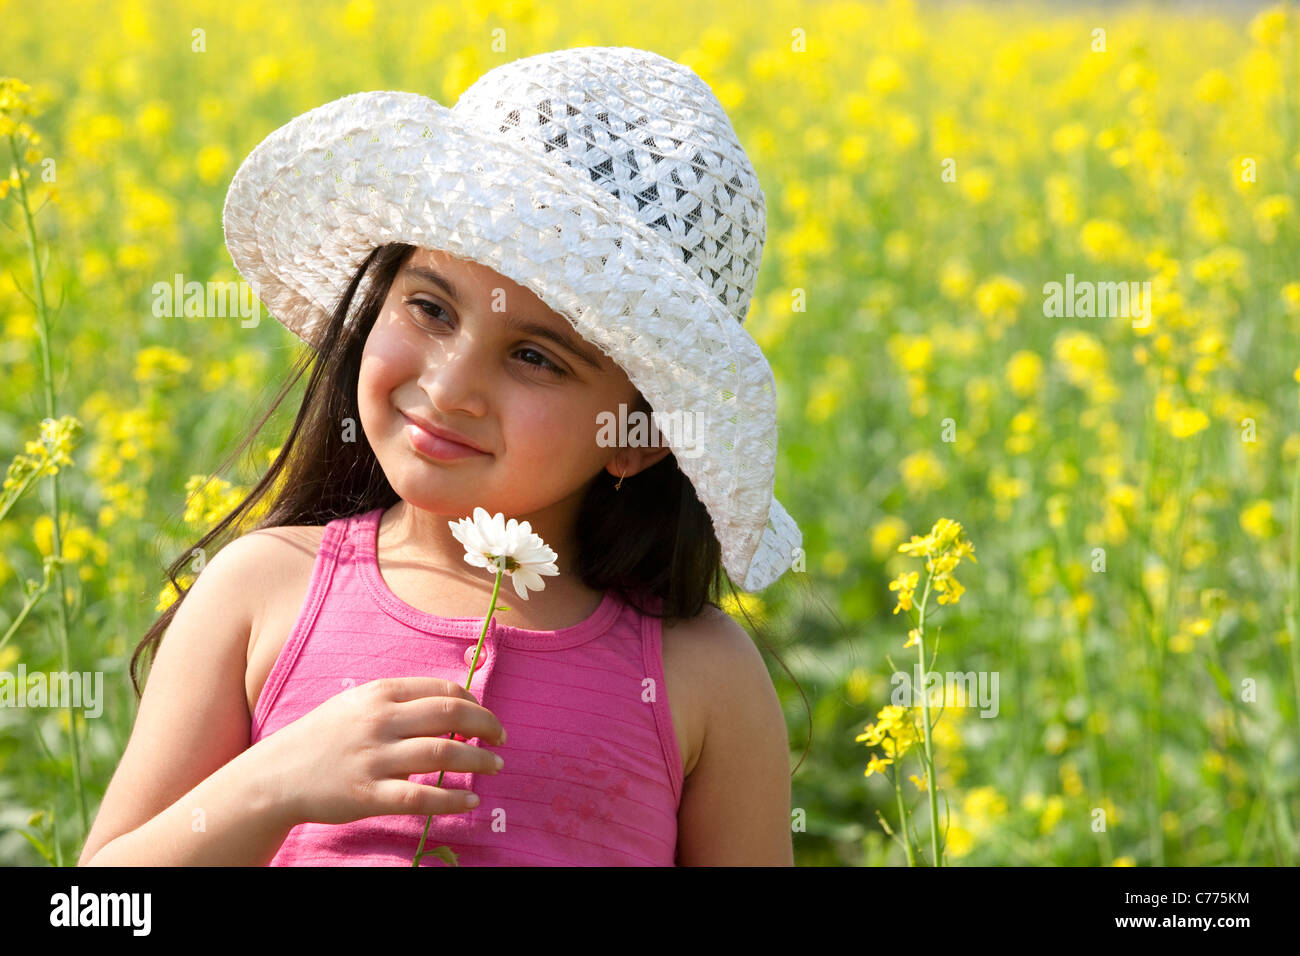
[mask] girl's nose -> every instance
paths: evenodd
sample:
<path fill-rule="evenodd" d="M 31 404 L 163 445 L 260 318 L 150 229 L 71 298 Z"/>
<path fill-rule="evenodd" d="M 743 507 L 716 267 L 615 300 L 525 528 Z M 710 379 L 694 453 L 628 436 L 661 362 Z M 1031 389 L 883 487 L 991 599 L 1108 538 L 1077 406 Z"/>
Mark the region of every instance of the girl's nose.
<path fill-rule="evenodd" d="M 485 385 L 488 380 L 487 367 L 490 357 L 482 344 L 476 344 L 467 336 L 460 334 L 453 341 L 431 350 L 419 382 L 434 405 L 444 412 L 460 411 L 480 416 L 486 407 Z"/>

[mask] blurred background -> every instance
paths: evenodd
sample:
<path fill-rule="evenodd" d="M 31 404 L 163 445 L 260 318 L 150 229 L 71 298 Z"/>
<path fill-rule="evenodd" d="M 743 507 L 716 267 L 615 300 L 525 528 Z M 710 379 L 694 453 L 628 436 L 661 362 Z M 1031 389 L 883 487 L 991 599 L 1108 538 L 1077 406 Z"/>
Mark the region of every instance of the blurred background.
<path fill-rule="evenodd" d="M 1300 862 L 1296 514 L 1300 402 L 1300 26 L 1294 5 L 818 3 L 390 2 L 149 2 L 0 2 L 0 73 L 31 86 L 0 94 L 0 113 L 40 135 L 17 160 L 1 137 L 0 262 L 0 458 L 41 460 L 59 440 L 40 426 L 52 408 L 84 426 L 56 480 L 11 481 L 0 530 L 0 672 L 103 671 L 103 716 L 69 723 L 69 709 L 0 707 L 0 864 L 73 863 L 135 720 L 127 660 L 169 597 L 162 568 L 217 521 L 267 467 L 297 408 L 292 395 L 236 472 L 212 474 L 283 383 L 299 343 L 275 321 L 154 316 L 152 286 L 174 278 L 235 282 L 219 218 L 227 186 L 247 151 L 298 113 L 358 89 L 412 89 L 449 104 L 485 70 L 525 55 L 581 45 L 642 46 L 689 65 L 715 89 L 757 170 L 767 199 L 768 239 L 747 326 L 770 357 L 778 384 L 781 433 L 776 493 L 803 529 L 806 569 L 745 600 L 785 707 L 790 733 L 796 864 L 905 865 L 905 850 L 881 828 L 907 806 L 928 848 L 928 794 L 913 752 L 866 776 L 873 749 L 856 739 L 890 701 L 892 673 L 917 663 L 891 581 L 926 566 L 897 547 L 944 517 L 961 523 L 979 563 L 961 565 L 961 602 L 928 609 L 925 645 L 937 671 L 999 675 L 996 716 L 962 704 L 945 707 L 931 734 L 949 865 L 1293 865 Z M 1052 308 L 1045 285 L 1148 282 L 1143 316 Z M 32 209 L 52 321 L 43 339 L 24 204 Z M 63 580 L 44 571 L 59 513 Z"/>

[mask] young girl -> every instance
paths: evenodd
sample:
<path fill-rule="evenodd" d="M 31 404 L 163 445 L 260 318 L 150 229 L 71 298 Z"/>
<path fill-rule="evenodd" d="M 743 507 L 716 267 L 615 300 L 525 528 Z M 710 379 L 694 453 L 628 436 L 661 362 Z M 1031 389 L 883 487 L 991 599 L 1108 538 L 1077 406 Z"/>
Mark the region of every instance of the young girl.
<path fill-rule="evenodd" d="M 280 398 L 314 360 L 299 415 L 274 465 L 245 501 L 168 569 L 172 579 L 246 516 L 257 528 L 222 546 L 136 649 L 157 649 L 131 739 L 83 849 L 81 864 L 410 865 L 418 848 L 451 847 L 461 865 L 792 865 L 788 750 L 783 713 L 761 656 L 743 629 L 717 608 L 723 577 L 759 591 L 799 555 L 800 531 L 772 494 L 776 441 L 774 380 L 765 358 L 743 326 L 764 240 L 764 200 L 755 175 L 713 93 L 691 70 L 649 52 L 625 48 L 579 48 L 519 60 L 484 74 L 450 110 L 414 93 L 358 93 L 303 114 L 256 147 L 235 175 L 225 209 L 226 241 L 236 265 L 274 315 L 313 347 Z M 469 687 L 465 686 L 495 577 L 469 564 L 449 525 L 479 508 L 524 520 L 557 554 L 559 573 L 522 601 L 505 583 Z M 601 425 L 668 411 L 651 443 Z"/>

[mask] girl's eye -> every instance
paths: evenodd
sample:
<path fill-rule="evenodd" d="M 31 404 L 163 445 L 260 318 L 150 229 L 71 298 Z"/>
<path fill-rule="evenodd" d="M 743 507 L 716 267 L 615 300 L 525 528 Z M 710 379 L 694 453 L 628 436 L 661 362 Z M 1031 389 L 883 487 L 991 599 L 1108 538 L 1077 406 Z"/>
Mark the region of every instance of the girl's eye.
<path fill-rule="evenodd" d="M 434 308 L 445 315 L 445 310 L 437 303 L 421 299 L 411 299 L 410 301 L 419 307 L 421 311 L 433 319 L 434 316 L 430 310 Z"/>
<path fill-rule="evenodd" d="M 565 371 L 536 350 L 531 348 L 523 348 L 520 353 L 530 353 L 536 356 L 541 362 L 526 362 L 525 364 L 548 371 L 557 377 L 563 377 L 567 375 Z M 430 318 L 434 318 L 446 325 L 451 323 L 445 319 L 434 315 L 432 310 L 436 310 L 445 317 L 447 311 L 440 305 L 432 301 L 421 299 L 410 299 L 412 303 L 419 307 L 420 311 Z"/>

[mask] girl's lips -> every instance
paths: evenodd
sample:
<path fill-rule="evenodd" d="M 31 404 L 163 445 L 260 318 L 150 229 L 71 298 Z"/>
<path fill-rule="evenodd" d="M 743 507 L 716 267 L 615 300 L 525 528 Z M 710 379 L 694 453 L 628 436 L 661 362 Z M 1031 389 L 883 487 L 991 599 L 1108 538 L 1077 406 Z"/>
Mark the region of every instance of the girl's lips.
<path fill-rule="evenodd" d="M 439 460 L 454 460 L 464 458 L 485 456 L 487 454 L 462 444 L 435 436 L 418 425 L 403 414 L 406 424 L 404 430 L 410 443 L 417 452 L 427 457 Z"/>

